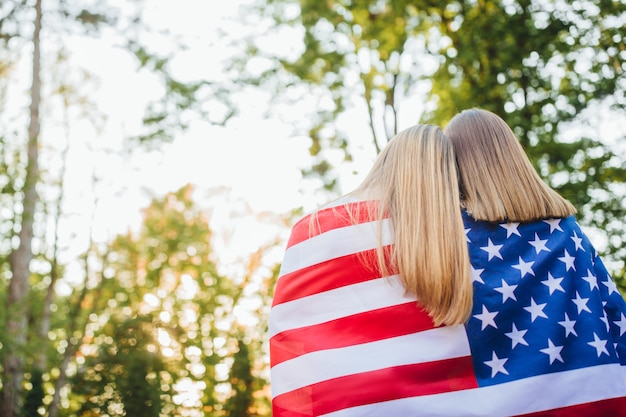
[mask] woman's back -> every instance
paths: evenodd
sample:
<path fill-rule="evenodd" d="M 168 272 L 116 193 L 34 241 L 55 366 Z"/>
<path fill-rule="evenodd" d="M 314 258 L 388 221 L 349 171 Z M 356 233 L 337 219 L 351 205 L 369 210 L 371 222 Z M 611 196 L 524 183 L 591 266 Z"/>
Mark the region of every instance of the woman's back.
<path fill-rule="evenodd" d="M 316 212 L 315 229 L 312 234 L 310 217 L 305 217 L 295 225 L 285 255 L 270 316 L 270 348 L 273 407 L 273 417 L 334 415 L 341 416 L 409 416 L 422 409 L 432 416 L 419 402 L 430 395 L 473 387 L 472 363 L 463 325 L 436 328 L 428 314 L 417 306 L 415 297 L 407 295 L 398 275 L 381 276 L 376 254 L 378 243 L 378 218 L 368 218 L 363 207 L 377 203 L 369 201 L 357 201 Z M 382 220 L 382 243 L 387 250 L 394 241 L 389 218 Z M 446 404 L 457 410 L 459 405 Z"/>
<path fill-rule="evenodd" d="M 478 383 L 498 393 L 502 403 L 498 405 L 501 415 L 518 415 L 565 407 L 564 415 L 595 416 L 626 416 L 626 369 L 620 364 L 626 364 L 626 304 L 593 247 L 573 217 L 523 223 L 493 223 L 475 220 L 463 213 L 468 242 L 474 287 L 474 305 L 472 315 L 466 326 Z M 575 411 L 568 409 L 575 404 Z"/>

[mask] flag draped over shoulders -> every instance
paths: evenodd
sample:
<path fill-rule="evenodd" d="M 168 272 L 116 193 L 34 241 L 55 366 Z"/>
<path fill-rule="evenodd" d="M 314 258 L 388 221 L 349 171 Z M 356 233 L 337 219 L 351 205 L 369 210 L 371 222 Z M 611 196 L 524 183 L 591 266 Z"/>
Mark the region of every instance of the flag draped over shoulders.
<path fill-rule="evenodd" d="M 393 246 L 393 229 L 387 217 L 380 222 L 369 207 L 374 202 L 354 201 L 319 210 L 314 217 L 306 216 L 295 225 L 288 242 L 270 314 L 270 355 L 273 417 L 324 416 L 343 417 L 364 416 L 626 416 L 626 304 L 593 247 L 573 217 L 525 224 L 477 222 L 463 212 L 472 268 L 474 303 L 472 315 L 466 325 L 436 327 L 412 296 L 406 294 L 397 275 L 380 276 L 376 254 L 379 241 L 386 248 Z"/>

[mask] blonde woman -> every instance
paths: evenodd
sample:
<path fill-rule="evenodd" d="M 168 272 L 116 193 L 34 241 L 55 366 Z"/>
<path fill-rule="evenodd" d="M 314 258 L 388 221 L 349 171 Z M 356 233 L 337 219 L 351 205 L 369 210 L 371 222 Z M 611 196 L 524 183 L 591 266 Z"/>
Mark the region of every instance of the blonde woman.
<path fill-rule="evenodd" d="M 452 145 L 437 126 L 417 125 L 401 132 L 382 151 L 362 184 L 353 192 L 303 218 L 295 224 L 285 254 L 270 314 L 270 350 L 273 417 L 312 416 L 366 416 L 465 415 L 457 393 L 476 388 L 468 342 L 463 323 L 470 317 L 472 294 L 469 260 L 459 205 L 458 179 Z"/>
<path fill-rule="evenodd" d="M 453 143 L 459 170 L 464 222 L 474 283 L 474 307 L 466 326 L 474 367 L 482 404 L 477 408 L 472 405 L 463 415 L 508 416 L 517 415 L 546 416 L 626 416 L 626 304 L 593 246 L 574 218 L 575 208 L 540 179 L 510 127 L 496 114 L 480 109 L 470 109 L 457 114 L 445 128 L 445 133 Z"/>

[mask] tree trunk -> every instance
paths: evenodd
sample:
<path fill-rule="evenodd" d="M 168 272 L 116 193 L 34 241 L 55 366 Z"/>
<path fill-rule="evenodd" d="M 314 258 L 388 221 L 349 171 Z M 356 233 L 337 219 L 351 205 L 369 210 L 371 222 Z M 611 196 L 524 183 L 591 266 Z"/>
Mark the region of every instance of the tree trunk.
<path fill-rule="evenodd" d="M 39 172 L 38 163 L 38 141 L 40 126 L 39 116 L 40 98 L 40 36 L 42 17 L 41 0 L 37 0 L 33 39 L 33 66 L 31 96 L 29 134 L 27 154 L 27 167 L 23 193 L 23 208 L 18 248 L 11 253 L 11 266 L 12 276 L 9 287 L 7 301 L 6 331 L 7 341 L 4 354 L 3 397 L 2 407 L 0 414 L 4 417 L 20 416 L 22 403 L 22 385 L 24 368 L 23 354 L 27 331 L 27 299 L 30 270 L 29 266 L 33 256 L 32 246 L 34 215 L 37 198 L 36 186 L 38 181 Z"/>

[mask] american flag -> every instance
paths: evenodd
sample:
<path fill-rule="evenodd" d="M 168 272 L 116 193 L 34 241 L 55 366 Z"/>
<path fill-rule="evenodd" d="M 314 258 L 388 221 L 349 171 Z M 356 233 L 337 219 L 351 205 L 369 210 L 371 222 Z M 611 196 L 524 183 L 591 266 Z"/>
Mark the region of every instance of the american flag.
<path fill-rule="evenodd" d="M 416 299 L 405 294 L 397 275 L 381 278 L 377 268 L 363 261 L 376 258 L 378 222 L 364 214 L 363 206 L 372 202 L 354 201 L 320 210 L 314 222 L 307 215 L 294 226 L 286 250 L 270 315 L 270 350 L 273 417 L 324 416 L 341 417 L 436 416 L 626 416 L 626 331 L 626 304 L 594 248 L 573 217 L 518 224 L 477 222 L 463 212 L 472 269 L 474 304 L 471 317 L 465 325 L 435 327 L 427 314 L 416 305 Z M 393 233 L 389 218 L 382 221 L 382 244 L 393 245 Z"/>

